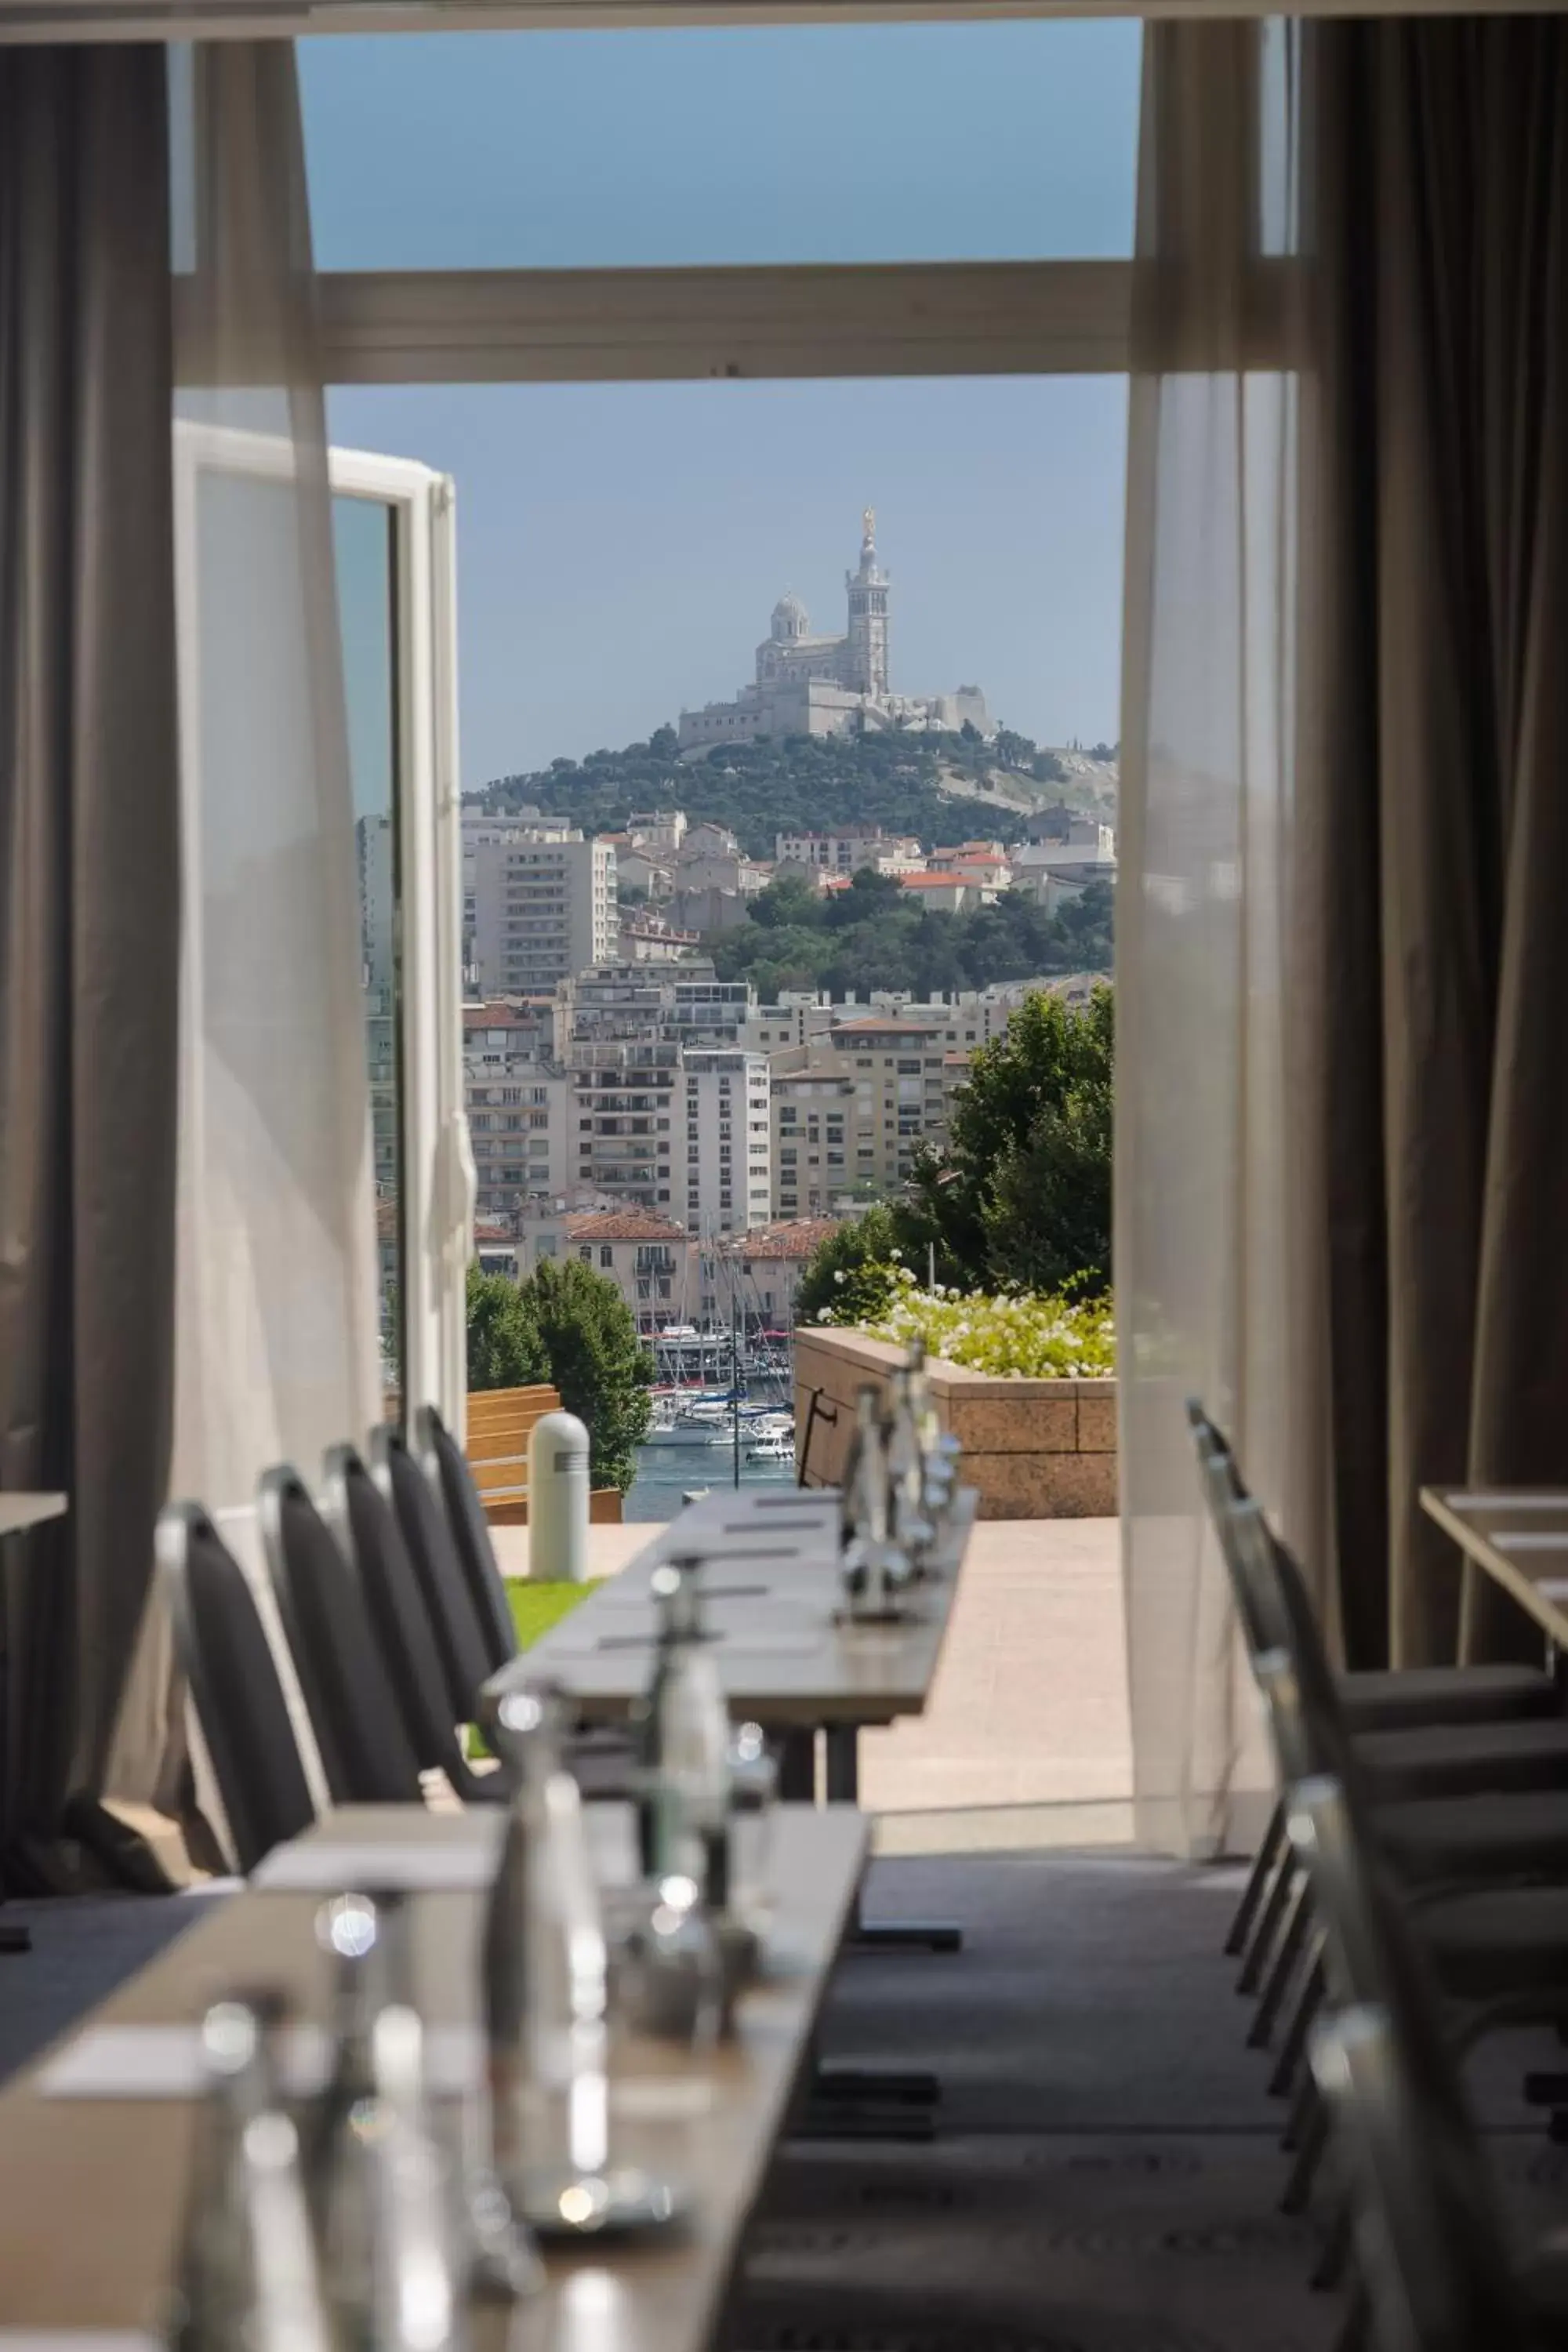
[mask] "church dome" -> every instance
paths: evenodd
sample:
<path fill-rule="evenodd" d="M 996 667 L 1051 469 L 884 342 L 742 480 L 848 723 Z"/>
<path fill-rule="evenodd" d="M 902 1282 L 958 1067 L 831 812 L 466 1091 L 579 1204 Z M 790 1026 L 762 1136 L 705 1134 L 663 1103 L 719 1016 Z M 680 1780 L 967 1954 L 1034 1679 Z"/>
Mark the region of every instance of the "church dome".
<path fill-rule="evenodd" d="M 792 592 L 787 592 L 773 610 L 771 634 L 775 642 L 789 642 L 804 638 L 808 632 L 809 619 L 804 603 Z"/>

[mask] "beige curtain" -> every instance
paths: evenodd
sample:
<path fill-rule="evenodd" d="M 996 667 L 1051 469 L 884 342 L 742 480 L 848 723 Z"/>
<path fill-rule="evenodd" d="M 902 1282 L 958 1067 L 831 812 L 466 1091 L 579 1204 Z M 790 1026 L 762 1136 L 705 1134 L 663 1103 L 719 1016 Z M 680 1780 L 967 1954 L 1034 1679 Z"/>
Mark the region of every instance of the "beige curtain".
<path fill-rule="evenodd" d="M 1540 1640 L 1489 1587 L 1462 1627 L 1459 1563 L 1418 1507 L 1422 1483 L 1562 1481 L 1568 1424 L 1568 23 L 1545 16 L 1293 25 L 1158 24 L 1147 31 L 1134 331 L 1119 961 L 1118 1298 L 1122 1327 L 1124 1534 L 1137 1798 L 1150 1842 L 1194 1852 L 1241 1841 L 1263 1777 L 1222 1578 L 1204 1538 L 1181 1405 L 1195 1391 L 1232 1432 L 1247 1477 L 1297 1547 L 1350 1663 L 1437 1660 Z"/>
<path fill-rule="evenodd" d="M 325 1445 L 363 1436 L 379 1414 L 375 1255 L 353 826 L 307 196 L 293 48 L 289 43 L 219 43 L 172 54 L 174 216 L 178 373 L 174 437 L 184 886 L 181 1019 L 174 1494 L 198 1496 L 218 1514 L 243 1557 L 252 1553 L 250 1509 L 259 1472 L 285 1458 L 313 1477 Z M 170 1749 L 167 1628 L 153 1615 L 120 1734 L 121 1770 L 145 1781 L 149 1758 Z"/>
<path fill-rule="evenodd" d="M 157 1874 L 114 1801 L 152 1792 L 157 1754 L 127 1780 L 110 1750 L 152 1573 L 153 1521 L 165 1496 L 172 1400 L 180 847 L 174 594 L 168 423 L 171 398 L 165 86 L 161 51 L 132 45 L 0 48 L 0 1486 L 63 1491 L 68 1513 L 0 1548 L 0 1864 L 10 1885 L 69 1885 L 80 1840 L 120 1876 Z"/>
<path fill-rule="evenodd" d="M 1321 1456 L 1303 1399 L 1314 1392 L 1314 1270 L 1303 1238 L 1321 1226 L 1310 1201 L 1312 1090 L 1296 1017 L 1291 911 L 1309 847 L 1296 794 L 1298 485 L 1303 414 L 1288 257 L 1295 215 L 1297 53 L 1283 43 L 1267 58 L 1256 25 L 1223 22 L 1146 26 L 1131 404 L 1118 964 L 1117 1284 L 1121 1345 L 1123 1545 L 1139 1835 L 1158 1848 L 1203 1853 L 1244 1842 L 1268 1778 L 1221 1570 L 1202 1519 L 1183 1406 L 1196 1392 L 1231 1433 L 1250 1475 L 1312 1548 L 1321 1518 Z"/>

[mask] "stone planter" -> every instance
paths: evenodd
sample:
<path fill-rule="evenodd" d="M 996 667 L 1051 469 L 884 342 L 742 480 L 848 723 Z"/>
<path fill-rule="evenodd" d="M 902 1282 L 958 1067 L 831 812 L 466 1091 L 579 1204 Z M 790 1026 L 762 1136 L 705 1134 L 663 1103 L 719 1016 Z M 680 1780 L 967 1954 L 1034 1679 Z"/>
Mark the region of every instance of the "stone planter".
<path fill-rule="evenodd" d="M 965 1477 L 979 1491 L 982 1518 L 1108 1517 L 1118 1513 L 1116 1379 L 1036 1380 L 998 1378 L 936 1359 L 929 1366 L 932 1391 L 943 1426 L 958 1437 L 964 1449 Z M 854 1417 L 856 1390 L 868 1381 L 886 1382 L 903 1358 L 901 1349 L 849 1329 L 801 1326 L 795 1336 L 795 1390 L 797 1475 L 804 1455 L 806 1485 L 837 1484 Z"/>

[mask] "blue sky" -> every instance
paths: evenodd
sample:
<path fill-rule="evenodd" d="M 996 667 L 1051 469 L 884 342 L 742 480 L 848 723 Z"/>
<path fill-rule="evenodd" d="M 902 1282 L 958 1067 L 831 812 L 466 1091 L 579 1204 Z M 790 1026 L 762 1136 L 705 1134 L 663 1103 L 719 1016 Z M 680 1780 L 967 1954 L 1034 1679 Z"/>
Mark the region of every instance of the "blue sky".
<path fill-rule="evenodd" d="M 340 390 L 331 397 L 334 440 L 424 459 L 458 483 L 463 763 L 466 782 L 644 735 L 681 706 L 734 691 L 784 587 L 802 594 L 820 628 L 842 627 L 843 570 L 855 560 L 860 508 L 873 503 L 893 584 L 893 684 L 917 693 L 979 681 L 999 717 L 1045 740 L 1117 734 L 1125 396 L 1121 381 L 1062 379 Z M 1135 21 L 409 37 L 300 43 L 316 257 L 323 268 L 538 267 L 1122 255 L 1131 251 L 1139 43 Z"/>

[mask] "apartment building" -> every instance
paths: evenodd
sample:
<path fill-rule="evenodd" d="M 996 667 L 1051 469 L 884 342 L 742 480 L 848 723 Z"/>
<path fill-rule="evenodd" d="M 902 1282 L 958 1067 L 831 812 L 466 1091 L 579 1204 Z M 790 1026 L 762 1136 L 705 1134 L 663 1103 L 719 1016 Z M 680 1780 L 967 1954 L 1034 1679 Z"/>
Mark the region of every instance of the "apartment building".
<path fill-rule="evenodd" d="M 847 877 L 867 867 L 884 873 L 920 872 L 926 862 L 919 841 L 911 836 L 888 836 L 877 830 L 855 830 L 834 834 L 781 834 L 775 836 L 775 858 L 780 865 L 805 866 L 824 873 Z"/>
<path fill-rule="evenodd" d="M 937 1023 L 877 1014 L 846 1021 L 809 1045 L 782 1049 L 772 1057 L 775 1218 L 840 1213 L 872 1199 L 889 1197 L 909 1179 L 918 1141 L 938 1139 L 944 1130 L 951 1087 L 942 1026 Z"/>
<path fill-rule="evenodd" d="M 682 1226 L 668 1217 L 635 1208 L 570 1212 L 529 1221 L 523 1239 L 524 1262 L 531 1268 L 542 1259 L 577 1259 L 615 1282 L 642 1333 L 648 1334 L 672 1321 L 689 1319 L 698 1289 L 698 1244 Z"/>
<path fill-rule="evenodd" d="M 1061 989 L 1061 981 L 1042 978 L 992 983 L 983 990 L 949 992 L 919 1002 L 904 992 L 873 991 L 864 1002 L 853 996 L 833 1003 L 821 992 L 784 992 L 774 1004 L 756 1004 L 748 1015 L 742 1042 L 755 1050 L 772 1053 L 783 1046 L 800 1045 L 828 1035 L 834 1028 L 870 1013 L 890 1016 L 940 1030 L 946 1047 L 955 1052 L 989 1043 L 1005 1029 L 1011 1015 L 1031 992 Z"/>
<path fill-rule="evenodd" d="M 755 998 L 746 982 L 719 982 L 710 962 L 692 962 L 673 971 L 638 963 L 605 964 L 575 975 L 558 992 L 554 1024 L 558 1055 L 570 1078 L 574 1099 L 573 1182 L 672 1214 L 710 1231 L 730 1231 L 769 1214 L 771 1170 L 766 1059 L 741 1043 Z"/>
<path fill-rule="evenodd" d="M 710 1049 L 692 1047 L 685 1050 L 682 1080 L 685 1119 L 683 1204 L 688 1224 L 706 1236 L 729 1234 L 768 1223 L 772 1211 L 772 1142 L 770 1120 L 770 1066 L 766 1056 L 737 1048 Z"/>
<path fill-rule="evenodd" d="M 472 848 L 472 962 L 479 989 L 488 994 L 527 994 L 551 989 L 577 971 L 605 961 L 616 952 L 618 916 L 615 850 L 607 841 L 586 837 L 572 827 L 540 825 L 476 840 Z"/>
<path fill-rule="evenodd" d="M 464 1098 L 476 1179 L 476 1221 L 503 1223 L 531 1203 L 561 1199 L 568 1187 L 569 1090 L 564 1074 L 551 1057 L 550 1004 L 485 1003 L 464 1009 Z"/>
<path fill-rule="evenodd" d="M 724 1255 L 739 1275 L 742 1297 L 749 1313 L 760 1314 L 768 1328 L 786 1332 L 795 1328 L 798 1290 L 804 1269 L 822 1240 L 832 1231 L 837 1220 L 827 1216 L 805 1216 L 757 1226 L 731 1244 Z"/>

